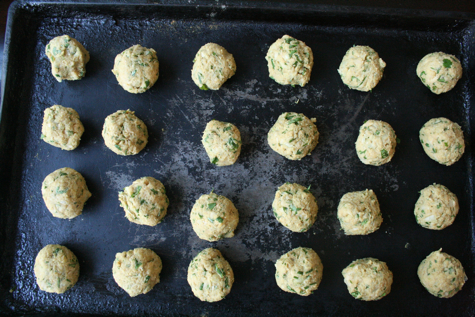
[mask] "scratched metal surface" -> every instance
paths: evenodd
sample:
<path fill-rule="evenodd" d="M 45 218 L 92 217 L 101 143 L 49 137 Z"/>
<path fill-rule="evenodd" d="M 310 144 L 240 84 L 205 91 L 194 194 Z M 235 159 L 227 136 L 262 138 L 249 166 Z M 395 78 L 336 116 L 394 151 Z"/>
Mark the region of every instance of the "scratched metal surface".
<path fill-rule="evenodd" d="M 418 14 L 399 16 L 397 12 L 381 10 L 378 15 L 326 10 L 302 10 L 243 8 L 220 6 L 133 6 L 58 4 L 29 5 L 21 2 L 11 15 L 6 82 L 0 133 L 2 157 L 1 232 L 2 250 L 1 276 L 2 312 L 14 315 L 26 313 L 153 315 L 157 314 L 226 315 L 365 315 L 369 314 L 402 315 L 433 314 L 472 315 L 474 311 L 472 144 L 473 105 L 474 27 L 472 18 L 455 19 L 447 15 L 422 17 Z M 198 252 L 207 247 L 219 248 L 232 266 L 236 279 L 230 295 L 216 304 L 203 303 L 194 297 L 186 281 L 188 263 Z M 306 42 L 314 52 L 315 64 L 309 84 L 303 88 L 280 86 L 269 78 L 264 57 L 270 44 L 286 33 Z M 39 187 L 45 176 L 56 169 L 68 166 L 82 173 L 92 194 L 81 216 L 69 221 L 52 217 L 43 203 Z M 295 111 L 316 118 L 321 140 L 312 155 L 294 163 L 271 151 L 266 140 L 267 132 L 282 112 Z M 152 176 L 164 182 L 170 201 L 169 213 L 157 227 L 140 226 L 127 221 L 117 199 L 118 191 L 142 176 Z M 200 240 L 192 230 L 188 215 L 196 198 L 212 190 L 233 200 L 241 217 L 235 237 L 215 243 Z M 112 280 L 111 267 L 116 253 L 139 247 L 152 248 L 163 260 L 161 282 L 147 295 L 131 298 Z M 274 281 L 274 262 L 284 253 L 298 246 L 312 247 L 320 256 L 324 265 L 323 280 L 317 292 L 306 298 L 281 291 Z M 46 243 L 64 244 L 78 256 L 82 271 L 77 285 L 62 296 L 39 291 L 32 268 L 36 254 Z M 316 224 L 306 233 L 292 233 L 280 225 L 273 216 L 270 208 L 276 188 L 286 181 L 310 186 L 320 205 Z M 156 49 L 160 65 L 160 76 L 154 87 L 141 95 L 128 94 L 118 85 L 111 71 L 115 55 L 136 43 Z M 352 261 L 369 255 L 385 261 L 394 274 L 393 290 L 385 299 L 370 303 L 358 301 L 349 296 L 340 271 Z M 469 279 L 461 292 L 448 301 L 435 298 L 420 285 L 416 273 L 418 264 L 431 252 L 440 248 L 462 261 Z M 462 160 L 450 167 L 439 165 L 425 155 L 418 141 L 418 130 L 429 118 L 445 116 L 462 125 L 468 145 Z M 336 207 L 344 192 L 373 188 L 380 200 L 384 221 L 379 231 L 367 236 L 344 236 L 336 217 Z M 353 92 L 343 85 L 336 70 L 346 50 L 354 44 L 371 45 L 388 64 L 382 82 L 370 93 Z M 105 147 L 100 133 L 106 116 L 120 109 L 131 109 L 149 126 L 150 142 L 139 155 L 127 157 L 117 156 Z M 435 182 L 446 185 L 459 197 L 461 210 L 452 226 L 440 232 L 425 230 L 414 222 L 413 209 L 419 190 Z M 208 42 L 219 43 L 235 56 L 238 72 L 218 91 L 200 91 L 191 80 L 192 60 L 199 47 Z M 390 122 L 401 141 L 392 162 L 380 167 L 363 166 L 353 149 L 359 126 L 368 118 Z M 59 83 L 51 75 L 44 49 L 50 38 L 67 33 L 82 43 L 91 54 L 84 80 Z M 86 129 L 78 149 L 66 153 L 39 140 L 43 110 L 54 104 L 76 108 Z M 417 63 L 426 53 L 445 50 L 461 58 L 466 72 L 453 91 L 436 97 L 414 76 Z M 241 130 L 243 145 L 239 161 L 229 168 L 211 165 L 199 140 L 207 122 L 212 119 L 232 122 Z"/>

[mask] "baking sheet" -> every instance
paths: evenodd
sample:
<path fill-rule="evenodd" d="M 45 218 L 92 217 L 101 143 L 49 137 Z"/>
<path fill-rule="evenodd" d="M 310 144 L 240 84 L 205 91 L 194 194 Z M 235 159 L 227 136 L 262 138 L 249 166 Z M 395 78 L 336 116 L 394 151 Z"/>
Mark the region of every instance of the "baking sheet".
<path fill-rule="evenodd" d="M 29 4 L 23 1 L 11 9 L 6 47 L 6 72 L 0 134 L 2 188 L 0 197 L 1 219 L 1 309 L 8 314 L 35 313 L 152 315 L 156 314 L 225 315 L 449 315 L 474 315 L 472 131 L 473 121 L 474 15 L 384 10 L 370 13 L 315 6 L 264 7 L 256 4 L 239 7 L 227 5 L 145 5 L 54 3 Z M 230 295 L 218 303 L 203 303 L 194 297 L 186 281 L 187 265 L 198 252 L 207 247 L 217 247 L 232 265 L 236 279 Z M 313 48 L 315 64 L 309 84 L 303 88 L 278 85 L 268 77 L 265 55 L 269 46 L 285 33 L 295 37 Z M 45 176 L 56 169 L 68 166 L 82 173 L 92 194 L 81 216 L 69 221 L 51 217 L 41 198 L 40 185 Z M 279 115 L 290 110 L 316 118 L 321 140 L 312 155 L 294 163 L 269 149 L 265 136 Z M 117 199 L 118 191 L 142 176 L 152 176 L 164 182 L 171 203 L 164 222 L 152 228 L 129 223 Z M 233 200 L 241 216 L 235 237 L 214 244 L 199 239 L 193 231 L 188 216 L 196 198 L 212 190 Z M 281 291 L 274 282 L 274 262 L 284 253 L 298 246 L 312 247 L 321 257 L 324 267 L 322 284 L 314 294 L 305 298 Z M 112 280 L 111 267 L 116 253 L 139 247 L 152 248 L 163 260 L 161 280 L 150 293 L 132 299 Z M 77 285 L 62 296 L 40 291 L 35 282 L 33 266 L 37 251 L 50 242 L 66 245 L 78 256 L 82 271 Z M 319 204 L 317 223 L 306 233 L 293 233 L 277 223 L 270 209 L 276 188 L 286 181 L 309 185 Z M 114 56 L 135 43 L 156 49 L 160 65 L 160 77 L 154 87 L 141 95 L 128 94 L 118 85 L 112 72 Z M 369 255 L 386 262 L 395 276 L 391 293 L 380 301 L 367 303 L 355 300 L 348 294 L 340 271 L 352 261 Z M 461 260 L 469 279 L 461 292 L 448 301 L 435 298 L 422 287 L 416 275 L 417 265 L 431 252 L 440 248 Z M 339 199 L 345 192 L 372 188 L 380 200 L 384 221 L 380 229 L 372 235 L 347 237 L 342 232 L 335 214 Z M 467 142 L 466 153 L 457 164 L 447 168 L 429 159 L 419 144 L 418 131 L 427 120 L 444 115 L 462 126 Z M 148 125 L 150 138 L 146 149 L 134 157 L 119 157 L 104 146 L 100 131 L 106 116 L 120 109 L 131 109 Z M 357 44 L 372 46 L 387 63 L 382 82 L 370 93 L 353 92 L 343 85 L 336 70 L 347 48 Z M 453 225 L 439 233 L 422 228 L 414 222 L 413 209 L 419 190 L 435 182 L 444 184 L 458 196 L 461 210 Z M 198 49 L 207 42 L 219 43 L 235 56 L 238 72 L 218 91 L 200 91 L 191 80 L 192 60 Z M 368 118 L 390 122 L 401 141 L 392 162 L 380 167 L 363 166 L 353 149 L 359 126 Z M 50 65 L 43 51 L 50 38 L 67 33 L 81 42 L 92 55 L 83 81 L 58 83 L 50 73 Z M 76 108 L 86 129 L 79 148 L 72 152 L 58 150 L 39 139 L 44 109 L 54 104 Z M 461 58 L 465 74 L 452 92 L 438 96 L 431 93 L 414 74 L 421 57 L 432 51 L 447 51 Z M 200 142 L 205 125 L 211 118 L 234 123 L 241 130 L 243 145 L 239 161 L 229 168 L 211 165 Z"/>

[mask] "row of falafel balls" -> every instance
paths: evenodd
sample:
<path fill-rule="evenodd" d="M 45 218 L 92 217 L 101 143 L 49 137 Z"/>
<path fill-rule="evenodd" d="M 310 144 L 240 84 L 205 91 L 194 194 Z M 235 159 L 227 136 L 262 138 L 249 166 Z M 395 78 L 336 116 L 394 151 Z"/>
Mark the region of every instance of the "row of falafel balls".
<path fill-rule="evenodd" d="M 188 281 L 194 294 L 203 301 L 215 302 L 222 299 L 230 292 L 234 279 L 232 268 L 217 249 L 208 248 L 199 253 L 189 264 Z M 42 185 L 42 193 L 46 206 L 55 217 L 71 219 L 81 214 L 85 202 L 91 195 L 81 174 L 70 168 L 61 168 L 47 176 Z M 163 183 L 151 177 L 142 177 L 119 193 L 119 199 L 127 218 L 134 223 L 152 226 L 158 225 L 166 214 L 169 203 Z M 266 57 L 270 75 L 277 83 L 303 86 L 309 81 L 313 62 L 312 50 L 304 43 L 286 35 L 271 45 Z M 314 120 L 300 114 L 289 112 L 281 115 L 268 134 L 268 143 L 273 150 L 291 160 L 299 160 L 311 153 L 318 143 L 319 133 Z M 139 248 L 117 254 L 113 266 L 113 276 L 119 286 L 131 296 L 148 293 L 158 281 L 162 267 L 161 258 L 150 249 Z M 322 277 L 323 266 L 316 252 L 309 248 L 300 247 L 290 251 L 277 260 L 275 278 L 279 287 L 285 291 L 307 296 L 317 289 Z M 229 199 L 212 192 L 197 199 L 190 214 L 193 229 L 200 238 L 209 241 L 232 237 L 239 220 L 238 211 Z M 35 262 L 35 275 L 40 289 L 49 292 L 62 293 L 74 286 L 79 276 L 79 264 L 74 254 L 64 246 L 48 245 L 39 252 Z M 278 188 L 272 207 L 275 218 L 293 232 L 305 232 L 314 224 L 318 210 L 316 199 L 310 192 L 310 187 L 287 183 Z M 132 93 L 141 93 L 151 88 L 158 78 L 158 61 L 155 50 L 135 45 L 118 55 L 115 60 L 113 72 L 122 88 Z M 390 293 L 393 276 L 385 263 L 373 258 L 354 260 L 342 273 L 350 294 L 360 300 L 377 300 Z M 432 294 L 438 297 L 449 298 L 459 291 L 467 279 L 461 263 L 455 258 L 439 250 L 431 253 L 419 266 L 418 273 L 421 283 Z M 372 190 L 344 194 L 338 207 L 338 219 L 346 235 L 363 235 L 371 233 L 379 228 L 383 220 L 376 196 Z M 438 162 L 448 166 L 460 159 L 465 149 L 462 130 L 459 125 L 445 118 L 434 118 L 425 124 L 420 131 L 420 140 L 427 155 Z M 106 118 L 102 133 L 106 146 L 118 155 L 135 155 L 147 145 L 148 133 L 146 125 L 130 111 L 120 110 Z M 459 209 L 457 197 L 443 185 L 434 184 L 422 190 L 414 211 L 417 222 L 427 229 L 440 230 L 452 224 Z M 366 46 L 355 46 L 348 50 L 338 70 L 344 83 L 353 89 L 368 91 L 374 88 L 382 77 L 385 64 L 374 50 Z M 192 72 L 193 81 L 203 90 L 217 89 L 236 72 L 234 57 L 218 44 L 208 43 L 199 50 L 195 57 Z M 365 164 L 378 166 L 390 162 L 395 152 L 397 138 L 391 126 L 384 121 L 368 120 L 362 125 L 355 145 L 358 157 Z M 66 35 L 52 39 L 46 48 L 46 53 L 52 64 L 52 73 L 58 81 L 81 79 L 85 74 L 85 65 L 89 59 L 89 54 L 79 42 Z M 56 105 L 45 110 L 41 139 L 48 143 L 66 150 L 74 150 L 78 145 L 84 129 L 75 110 Z M 233 124 L 213 120 L 207 124 L 202 141 L 211 163 L 220 166 L 233 165 L 240 153 L 241 139 L 239 131 Z M 454 56 L 439 52 L 426 55 L 417 66 L 417 74 L 433 93 L 440 94 L 453 88 L 462 74 L 460 63 Z"/>

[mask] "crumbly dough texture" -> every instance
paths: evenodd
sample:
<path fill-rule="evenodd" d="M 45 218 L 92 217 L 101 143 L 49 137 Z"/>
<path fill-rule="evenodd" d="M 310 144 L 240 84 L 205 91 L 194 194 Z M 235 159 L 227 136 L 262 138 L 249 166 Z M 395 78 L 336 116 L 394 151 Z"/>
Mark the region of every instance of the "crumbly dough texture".
<path fill-rule="evenodd" d="M 275 278 L 278 286 L 284 291 L 297 294 L 303 296 L 307 296 L 313 293 L 319 286 L 322 279 L 323 267 L 322 263 L 317 253 L 313 249 L 309 248 L 300 247 L 290 251 L 279 258 L 275 265 L 276 269 Z"/>
<path fill-rule="evenodd" d="M 343 58 L 338 70 L 339 73 L 344 84 L 353 89 L 366 92 L 372 90 L 379 82 L 381 80 L 386 63 L 380 58 L 378 53 L 375 50 L 368 46 L 354 46 L 348 50 Z"/>
<path fill-rule="evenodd" d="M 417 75 L 425 86 L 431 90 L 434 94 L 439 94 L 447 92 L 454 88 L 459 79 L 461 78 L 463 73 L 461 63 L 455 56 L 441 52 L 435 52 L 427 55 L 422 58 L 417 67 L 416 72 Z"/>
<path fill-rule="evenodd" d="M 112 271 L 114 279 L 118 285 L 128 293 L 132 297 L 142 294 L 145 294 L 152 290 L 155 285 L 160 282 L 160 274 L 162 270 L 162 262 L 159 256 L 152 250 L 144 248 L 137 248 L 125 252 L 117 253 L 113 264 Z"/>
<path fill-rule="evenodd" d="M 164 185 L 158 180 L 152 177 L 143 177 L 133 182 L 130 186 L 125 187 L 123 191 L 119 192 L 119 201 L 125 212 L 125 215 L 129 221 L 143 225 L 154 226 L 161 222 L 161 221 L 166 214 L 169 202 Z"/>
<path fill-rule="evenodd" d="M 45 52 L 51 63 L 52 74 L 59 83 L 63 80 L 80 80 L 85 76 L 86 70 L 86 64 L 90 58 L 89 52 L 75 39 L 67 35 L 64 35 L 53 38 L 46 46 Z"/>
<path fill-rule="evenodd" d="M 318 143 L 319 137 L 319 132 L 315 124 L 316 120 L 315 118 L 309 119 L 304 114 L 300 114 L 293 112 L 287 112 L 280 115 L 278 119 L 268 133 L 268 144 L 276 152 L 290 160 L 299 160 L 308 155 L 310 155 Z"/>
<path fill-rule="evenodd" d="M 117 55 L 114 62 L 114 67 L 112 71 L 121 87 L 128 92 L 136 94 L 145 92 L 153 86 L 159 77 L 159 64 L 155 50 L 151 48 L 146 48 L 139 45 L 134 45 Z"/>
<path fill-rule="evenodd" d="M 85 203 L 91 196 L 83 176 L 78 172 L 71 168 L 65 167 L 54 171 L 45 178 L 42 184 L 41 190 L 43 199 L 48 209 L 54 217 L 66 219 L 72 219 L 81 214 Z"/>
<path fill-rule="evenodd" d="M 84 130 L 84 128 L 81 122 L 78 114 L 74 109 L 63 107 L 60 105 L 55 105 L 44 110 L 41 139 L 47 143 L 65 150 L 73 150 L 78 147 Z"/>
<path fill-rule="evenodd" d="M 277 220 L 288 229 L 294 232 L 304 232 L 308 231 L 315 221 L 318 213 L 318 206 L 315 198 L 308 188 L 298 184 L 285 183 L 278 188 L 272 205 L 273 213 Z"/>
<path fill-rule="evenodd" d="M 460 291 L 467 280 L 467 277 L 460 261 L 454 257 L 446 253 L 440 249 L 428 255 L 419 265 L 417 273 L 421 283 L 431 295 L 441 298 L 450 298 Z"/>
<path fill-rule="evenodd" d="M 210 194 L 202 195 L 195 203 L 190 214 L 190 218 L 193 229 L 200 239 L 206 240 L 211 242 L 226 238 L 230 238 L 234 236 L 234 231 L 239 223 L 239 215 L 238 211 L 229 199 L 211 192 Z"/>
<path fill-rule="evenodd" d="M 378 200 L 376 194 L 371 190 L 367 189 L 363 191 L 350 192 L 343 195 L 338 206 L 337 214 L 340 224 L 346 235 L 366 235 L 375 231 L 379 228 L 383 221 Z"/>
<path fill-rule="evenodd" d="M 202 138 L 202 143 L 210 159 L 210 162 L 218 166 L 226 166 L 234 164 L 240 155 L 241 147 L 241 137 L 240 132 L 237 127 L 230 123 L 212 120 L 206 125 Z"/>
<path fill-rule="evenodd" d="M 397 138 L 394 130 L 389 124 L 383 121 L 373 120 L 367 120 L 360 128 L 358 137 L 355 145 L 357 154 L 362 163 L 369 165 L 378 166 L 390 162 L 394 155 L 397 143 Z"/>
<path fill-rule="evenodd" d="M 305 43 L 287 35 L 285 35 L 270 46 L 266 56 L 267 64 L 268 62 L 269 77 L 273 79 L 278 83 L 282 85 L 299 85 L 303 87 L 307 84 L 310 79 L 312 68 L 314 64 L 312 49 L 305 44 Z"/>
<path fill-rule="evenodd" d="M 234 274 L 232 269 L 227 260 L 224 258 L 219 250 L 211 248 L 207 248 L 199 253 L 190 263 L 188 270 L 187 280 L 191 288 L 194 295 L 202 301 L 213 302 L 219 301 L 225 298 L 230 293 L 234 280 Z"/>
<path fill-rule="evenodd" d="M 354 298 L 366 301 L 373 301 L 378 300 L 390 293 L 393 280 L 393 275 L 386 263 L 374 258 L 362 258 L 354 261 L 342 271 L 343 278 L 349 292 Z"/>
<path fill-rule="evenodd" d="M 451 192 L 448 188 L 442 185 L 433 183 L 434 184 L 427 187 L 420 191 L 420 196 L 417 202 L 416 201 L 414 212 L 417 223 L 425 228 L 435 230 L 441 230 L 449 226 L 454 222 L 459 210 L 459 205 L 458 200 L 455 194 Z"/>
<path fill-rule="evenodd" d="M 456 123 L 446 118 L 441 117 L 439 118 L 433 118 L 424 124 L 419 133 L 420 141 L 425 152 L 430 158 L 441 164 L 448 166 L 452 165 L 460 159 L 464 153 L 465 147 L 463 132 L 460 126 Z"/>
<path fill-rule="evenodd" d="M 233 55 L 229 53 L 226 49 L 219 45 L 214 43 L 208 43 L 200 48 L 193 61 L 192 78 L 195 84 L 202 90 L 217 90 L 230 78 L 236 73 L 236 64 Z"/>
<path fill-rule="evenodd" d="M 78 260 L 74 253 L 64 246 L 53 244 L 44 247 L 38 254 L 35 259 L 34 272 L 36 277 L 36 281 L 40 289 L 47 292 L 60 294 L 65 292 L 74 286 L 78 280 L 80 267 Z"/>
<path fill-rule="evenodd" d="M 106 117 L 103 128 L 102 135 L 106 146 L 116 154 L 125 156 L 138 154 L 146 145 L 148 142 L 148 130 L 144 122 L 135 115 L 133 111 L 127 110 L 120 110 Z"/>

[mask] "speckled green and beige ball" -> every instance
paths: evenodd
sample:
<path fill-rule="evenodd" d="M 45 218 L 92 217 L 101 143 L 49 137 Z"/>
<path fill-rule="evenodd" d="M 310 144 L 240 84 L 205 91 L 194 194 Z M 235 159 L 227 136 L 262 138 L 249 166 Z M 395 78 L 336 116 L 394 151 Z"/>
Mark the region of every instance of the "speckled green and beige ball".
<path fill-rule="evenodd" d="M 211 163 L 220 166 L 226 166 L 234 164 L 237 160 L 241 151 L 241 144 L 242 144 L 240 132 L 233 124 L 216 120 L 211 120 L 206 126 L 202 138 L 202 143 L 207 153 Z"/>
<path fill-rule="evenodd" d="M 152 177 L 143 177 L 133 182 L 130 186 L 125 187 L 123 191 L 119 192 L 119 201 L 125 212 L 125 215 L 129 221 L 143 225 L 154 226 L 161 222 L 163 218 L 166 215 L 169 202 L 164 185 L 158 180 Z"/>
<path fill-rule="evenodd" d="M 210 194 L 202 195 L 195 203 L 190 214 L 190 219 L 193 229 L 200 239 L 206 240 L 210 242 L 220 240 L 224 238 L 230 238 L 234 236 L 234 232 L 239 222 L 239 214 L 233 203 L 227 198 L 211 192 Z"/>
<path fill-rule="evenodd" d="M 277 189 L 272 206 L 273 214 L 280 223 L 293 232 L 304 232 L 308 231 L 315 221 L 318 213 L 318 205 L 315 198 L 308 188 L 298 184 L 286 183 L 281 186 Z"/>
<path fill-rule="evenodd" d="M 275 123 L 269 131 L 267 140 L 270 147 L 279 154 L 291 160 L 300 160 L 311 153 L 315 148 L 318 143 L 319 137 L 319 132 L 315 124 L 316 120 L 315 118 L 310 119 L 303 114 L 292 112 L 287 112 L 280 115 Z"/>
<path fill-rule="evenodd" d="M 213 302 L 219 301 L 225 298 L 230 292 L 234 282 L 234 274 L 232 269 L 227 260 L 222 255 L 220 251 L 211 247 L 200 252 L 190 263 L 188 269 L 187 280 L 191 288 L 194 295 L 202 301 Z"/>
<path fill-rule="evenodd" d="M 442 52 L 433 52 L 435 53 L 430 53 L 423 57 L 417 66 L 416 73 L 422 83 L 434 93 L 437 94 L 445 93 L 451 90 L 462 76 L 462 67 L 460 61 L 453 55 Z"/>
<path fill-rule="evenodd" d="M 275 265 L 276 269 L 275 278 L 278 286 L 284 291 L 297 294 L 303 296 L 307 296 L 313 293 L 319 286 L 322 279 L 323 265 L 317 253 L 313 249 L 309 248 L 300 247 L 290 251 L 283 255 L 277 260 Z"/>
<path fill-rule="evenodd" d="M 447 187 L 439 184 L 433 184 L 420 191 L 420 196 L 415 205 L 414 214 L 418 224 L 425 228 L 433 230 L 441 230 L 449 226 L 454 222 L 459 210 L 459 204 L 456 195 L 450 191 Z"/>
<path fill-rule="evenodd" d="M 376 194 L 371 190 L 367 189 L 363 191 L 350 192 L 343 195 L 338 206 L 337 216 L 341 226 L 346 235 L 366 235 L 378 230 L 383 221 L 378 200 Z"/>
<path fill-rule="evenodd" d="M 152 290 L 155 285 L 160 282 L 160 275 L 162 268 L 162 262 L 159 256 L 152 250 L 144 248 L 137 248 L 125 252 L 117 253 L 112 268 L 113 277 L 117 284 L 132 297 L 142 294 L 145 294 Z"/>
<path fill-rule="evenodd" d="M 60 105 L 55 105 L 46 109 L 45 108 L 41 134 L 41 139 L 47 143 L 54 146 L 68 151 L 73 150 L 78 147 L 84 130 L 84 128 L 81 122 L 78 114 L 74 109 L 63 107 Z"/>
<path fill-rule="evenodd" d="M 78 280 L 80 267 L 78 260 L 74 253 L 67 248 L 63 246 L 55 244 L 50 244 L 41 249 L 37 255 L 35 260 L 34 271 L 37 283 L 40 289 L 47 292 L 61 294 L 65 292 L 74 286 Z"/>
<path fill-rule="evenodd" d="M 376 120 L 367 120 L 360 128 L 358 137 L 355 146 L 357 155 L 361 162 L 367 165 L 379 166 L 390 162 L 394 155 L 397 143 L 397 138 L 394 130 L 387 122 Z"/>
<path fill-rule="evenodd" d="M 192 78 L 195 84 L 202 90 L 217 90 L 230 78 L 236 73 L 236 64 L 233 55 L 228 52 L 224 47 L 214 43 L 208 43 L 201 47 L 197 53 L 193 61 Z"/>

